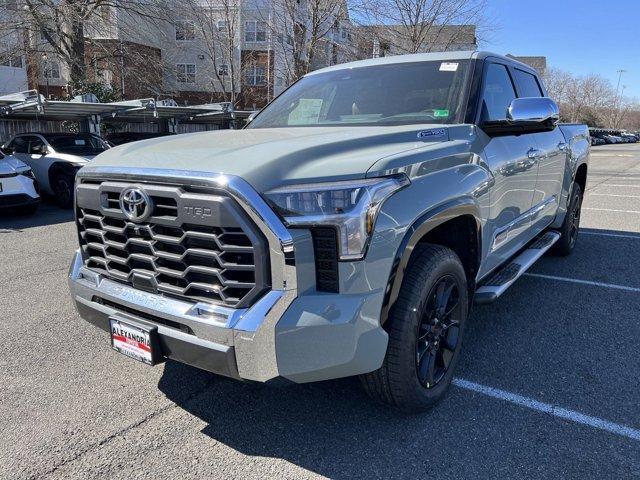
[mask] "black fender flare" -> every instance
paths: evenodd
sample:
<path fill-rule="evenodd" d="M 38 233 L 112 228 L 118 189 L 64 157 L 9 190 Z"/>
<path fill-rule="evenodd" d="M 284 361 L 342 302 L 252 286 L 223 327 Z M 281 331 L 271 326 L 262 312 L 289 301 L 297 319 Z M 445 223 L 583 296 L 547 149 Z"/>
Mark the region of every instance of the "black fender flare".
<path fill-rule="evenodd" d="M 480 264 L 482 249 L 481 219 L 478 205 L 472 197 L 461 197 L 446 202 L 437 206 L 420 216 L 407 230 L 395 254 L 385 291 L 380 317 L 380 325 L 384 325 L 393 306 L 397 300 L 408 264 L 414 249 L 423 237 L 438 226 L 452 219 L 463 216 L 472 216 L 476 222 L 477 246 L 477 263 Z"/>

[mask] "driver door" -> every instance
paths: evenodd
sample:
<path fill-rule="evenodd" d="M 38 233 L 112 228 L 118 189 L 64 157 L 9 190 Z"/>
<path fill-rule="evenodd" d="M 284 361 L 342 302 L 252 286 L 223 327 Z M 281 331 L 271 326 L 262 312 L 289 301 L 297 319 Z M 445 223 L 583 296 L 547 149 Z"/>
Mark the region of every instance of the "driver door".
<path fill-rule="evenodd" d="M 490 195 L 489 217 L 485 226 L 486 260 L 480 273 L 481 277 L 507 260 L 530 239 L 530 215 L 537 181 L 536 140 L 533 134 L 489 136 L 483 154 L 486 165 L 496 179 Z M 485 63 L 480 124 L 485 121 L 506 119 L 509 104 L 517 97 L 515 86 L 506 64 L 490 62 Z"/>

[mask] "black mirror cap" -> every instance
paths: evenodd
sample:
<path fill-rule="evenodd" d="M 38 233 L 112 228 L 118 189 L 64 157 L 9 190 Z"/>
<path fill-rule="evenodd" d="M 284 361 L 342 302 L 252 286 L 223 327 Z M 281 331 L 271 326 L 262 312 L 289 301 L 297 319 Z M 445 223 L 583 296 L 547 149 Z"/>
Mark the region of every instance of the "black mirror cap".
<path fill-rule="evenodd" d="M 485 121 L 479 127 L 488 135 L 492 137 L 502 136 L 517 135 L 532 133 L 551 132 L 557 127 L 557 121 L 549 119 L 544 121 L 519 122 L 515 122 L 505 119 L 503 120 Z"/>

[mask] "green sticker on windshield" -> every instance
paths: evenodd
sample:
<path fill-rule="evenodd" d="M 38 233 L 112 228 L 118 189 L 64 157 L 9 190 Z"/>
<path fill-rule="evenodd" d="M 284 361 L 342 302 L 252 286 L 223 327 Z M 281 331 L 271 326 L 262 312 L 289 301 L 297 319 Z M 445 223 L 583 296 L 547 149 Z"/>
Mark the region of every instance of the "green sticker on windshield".
<path fill-rule="evenodd" d="M 449 115 L 449 110 L 443 109 L 435 109 L 434 112 L 434 117 L 448 117 Z"/>

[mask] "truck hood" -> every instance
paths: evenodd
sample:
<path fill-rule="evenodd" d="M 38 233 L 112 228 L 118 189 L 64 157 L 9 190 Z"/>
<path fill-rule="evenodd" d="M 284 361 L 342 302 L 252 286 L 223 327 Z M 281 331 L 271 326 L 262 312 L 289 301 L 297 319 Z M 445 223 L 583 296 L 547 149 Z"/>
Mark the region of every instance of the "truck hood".
<path fill-rule="evenodd" d="M 0 176 L 5 175 L 10 175 L 15 173 L 24 171 L 30 169 L 26 164 L 14 157 L 7 154 L 4 158 L 0 158 Z"/>
<path fill-rule="evenodd" d="M 86 168 L 113 167 L 147 168 L 207 172 L 240 176 L 260 192 L 283 185 L 298 183 L 364 178 L 372 165 L 386 157 L 421 148 L 427 145 L 448 140 L 448 128 L 440 125 L 412 125 L 393 127 L 316 127 L 228 130 L 181 135 L 152 139 L 126 144 L 110 149 L 96 157 Z"/>

